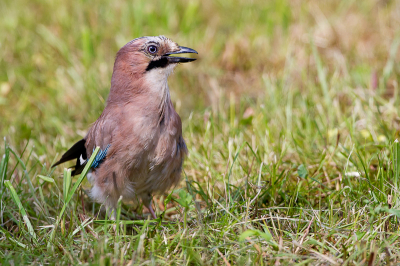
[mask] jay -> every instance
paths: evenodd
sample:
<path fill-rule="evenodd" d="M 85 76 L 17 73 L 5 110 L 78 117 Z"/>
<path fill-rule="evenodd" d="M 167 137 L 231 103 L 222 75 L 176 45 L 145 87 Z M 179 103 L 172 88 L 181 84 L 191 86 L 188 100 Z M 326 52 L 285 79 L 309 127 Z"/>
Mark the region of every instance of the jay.
<path fill-rule="evenodd" d="M 73 168 L 72 174 L 76 175 L 81 173 L 95 148 L 99 146 L 100 150 L 93 163 L 87 177 L 92 186 L 90 193 L 92 199 L 105 205 L 107 209 L 115 210 L 118 200 L 122 196 L 123 200 L 132 200 L 141 199 L 142 203 L 148 208 L 153 218 L 157 218 L 151 204 L 152 194 L 157 193 L 162 193 L 180 181 L 183 161 L 187 151 L 186 145 L 182 135 L 182 127 L 181 120 L 174 108 L 170 96 L 167 80 L 177 64 L 194 61 L 194 58 L 171 56 L 175 54 L 190 53 L 197 53 L 195 50 L 182 46 L 163 36 L 136 38 L 121 48 L 116 55 L 111 82 L 110 92 L 103 112 L 90 128 L 86 136 L 73 145 L 52 167 L 71 160 L 76 160 L 76 164 Z"/>

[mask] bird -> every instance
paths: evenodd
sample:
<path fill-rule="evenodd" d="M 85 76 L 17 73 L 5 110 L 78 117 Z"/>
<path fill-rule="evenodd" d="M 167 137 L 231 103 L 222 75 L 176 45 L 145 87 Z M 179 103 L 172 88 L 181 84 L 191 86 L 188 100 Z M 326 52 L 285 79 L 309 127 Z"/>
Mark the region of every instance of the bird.
<path fill-rule="evenodd" d="M 151 203 L 153 195 L 163 193 L 180 182 L 184 159 L 189 151 L 182 136 L 182 120 L 175 110 L 171 99 L 168 78 L 178 64 L 195 61 L 197 58 L 182 57 L 173 55 L 190 53 L 199 54 L 194 49 L 178 45 L 169 38 L 162 36 L 147 36 L 134 39 L 122 47 L 116 54 L 112 77 L 110 90 L 105 107 L 99 118 L 91 125 L 85 137 L 74 144 L 52 167 L 71 160 L 76 160 L 76 164 L 72 168 L 72 175 L 80 174 L 88 162 L 96 147 L 101 147 L 88 172 L 87 178 L 91 184 L 89 195 L 93 200 L 104 205 L 115 217 L 115 212 L 120 196 L 124 201 L 131 200 L 141 200 L 143 205 L 147 207 L 153 218 L 157 219 Z"/>

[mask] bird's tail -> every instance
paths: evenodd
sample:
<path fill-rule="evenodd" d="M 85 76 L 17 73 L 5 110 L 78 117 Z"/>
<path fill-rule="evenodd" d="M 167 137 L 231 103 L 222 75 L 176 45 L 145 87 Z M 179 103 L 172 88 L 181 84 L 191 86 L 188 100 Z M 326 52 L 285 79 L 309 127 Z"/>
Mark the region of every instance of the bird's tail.
<path fill-rule="evenodd" d="M 54 167 L 62 163 L 72 160 L 76 159 L 76 165 L 73 167 L 74 169 L 71 174 L 74 175 L 81 173 L 87 161 L 87 156 L 86 149 L 85 145 L 86 141 L 85 139 L 81 139 L 76 143 L 63 155 L 62 156 L 60 160 L 52 165 L 52 167 Z"/>

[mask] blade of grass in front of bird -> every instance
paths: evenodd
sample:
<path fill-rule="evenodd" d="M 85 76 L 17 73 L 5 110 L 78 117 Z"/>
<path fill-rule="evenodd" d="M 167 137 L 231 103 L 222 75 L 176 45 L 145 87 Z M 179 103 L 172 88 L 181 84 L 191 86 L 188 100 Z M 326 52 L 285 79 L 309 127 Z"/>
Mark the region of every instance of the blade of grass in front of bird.
<path fill-rule="evenodd" d="M 66 202 L 67 198 L 71 183 L 72 180 L 71 175 L 71 169 L 64 168 L 63 186 L 63 190 L 64 202 Z"/>
<path fill-rule="evenodd" d="M 77 181 L 74 185 L 72 189 L 69 191 L 68 196 L 66 202 L 67 205 L 69 201 L 70 201 L 73 195 L 74 194 L 78 187 L 86 176 L 91 167 L 92 164 L 97 154 L 100 149 L 100 147 L 96 147 L 95 151 L 94 151 L 85 167 Z"/>
<path fill-rule="evenodd" d="M 49 248 L 51 242 L 54 238 L 56 230 L 65 211 L 68 204 L 72 198 L 75 192 L 86 176 L 97 154 L 100 149 L 100 147 L 96 147 L 85 167 L 78 179 L 71 190 L 69 190 L 68 194 L 63 206 L 57 219 L 56 223 L 50 236 L 50 242 L 48 242 L 48 246 Z"/>
<path fill-rule="evenodd" d="M 67 198 L 70 186 L 72 180 L 71 173 L 71 169 L 64 168 L 63 185 L 63 195 L 64 203 L 65 203 Z M 65 233 L 65 216 L 63 216 L 61 222 L 61 231 L 64 236 Z"/>
<path fill-rule="evenodd" d="M 37 243 L 37 238 L 34 230 L 27 214 L 14 188 L 9 180 L 6 180 L 4 183 L 5 185 L 9 190 L 12 197 L 14 201 L 17 205 L 25 223 L 28 229 L 29 234 L 31 235 L 34 240 L 35 243 Z"/>

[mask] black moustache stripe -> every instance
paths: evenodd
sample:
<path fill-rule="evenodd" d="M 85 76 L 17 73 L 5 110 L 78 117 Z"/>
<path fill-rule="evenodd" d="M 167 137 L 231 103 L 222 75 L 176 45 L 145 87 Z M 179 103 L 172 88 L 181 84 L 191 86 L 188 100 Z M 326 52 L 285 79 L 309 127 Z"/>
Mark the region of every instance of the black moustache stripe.
<path fill-rule="evenodd" d="M 146 69 L 146 71 L 150 71 L 151 69 L 158 68 L 166 68 L 164 67 L 168 66 L 169 62 L 167 58 L 163 57 L 160 58 L 160 59 L 153 61 L 150 62 Z"/>

